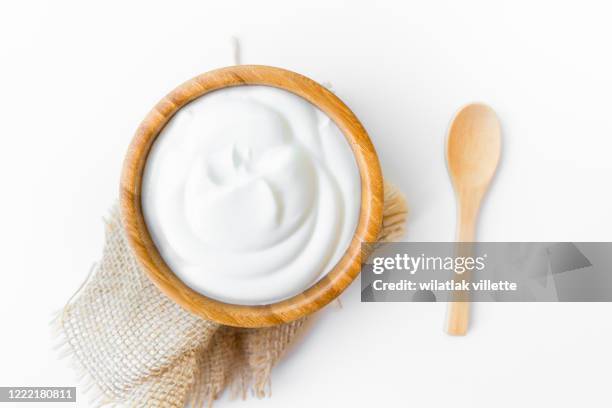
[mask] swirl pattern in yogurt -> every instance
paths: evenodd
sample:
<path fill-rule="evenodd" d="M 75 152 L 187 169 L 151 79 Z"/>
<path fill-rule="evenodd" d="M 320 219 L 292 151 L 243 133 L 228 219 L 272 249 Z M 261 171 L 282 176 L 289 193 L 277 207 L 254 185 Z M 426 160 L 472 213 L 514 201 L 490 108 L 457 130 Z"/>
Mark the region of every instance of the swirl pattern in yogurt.
<path fill-rule="evenodd" d="M 176 275 L 191 288 L 209 297 L 225 302 L 244 305 L 267 304 L 288 298 L 305 290 L 332 269 L 349 245 L 357 225 L 360 208 L 360 176 L 356 161 L 347 140 L 329 117 L 307 101 L 287 91 L 265 86 L 241 86 L 219 90 L 202 96 L 178 111 L 157 138 L 147 159 L 142 186 L 142 208 L 148 229 L 163 258 Z"/>

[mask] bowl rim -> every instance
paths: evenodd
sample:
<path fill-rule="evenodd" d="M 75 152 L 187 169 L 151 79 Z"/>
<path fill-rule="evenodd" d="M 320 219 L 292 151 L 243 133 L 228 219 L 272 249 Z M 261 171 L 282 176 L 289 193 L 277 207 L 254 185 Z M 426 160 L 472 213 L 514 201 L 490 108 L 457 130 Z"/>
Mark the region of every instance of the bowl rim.
<path fill-rule="evenodd" d="M 136 131 L 124 160 L 120 186 L 120 214 L 127 240 L 137 260 L 153 283 L 167 296 L 194 315 L 225 325 L 240 327 L 265 327 L 289 322 L 303 317 L 320 309 L 341 294 L 360 272 L 362 253 L 362 243 L 375 242 L 382 226 L 383 203 L 383 181 L 379 161 L 374 147 L 365 129 L 350 109 L 335 95 L 326 88 L 305 76 L 281 68 L 259 65 L 238 65 L 218 69 L 201 74 L 181 84 L 166 96 L 149 112 Z M 283 89 L 304 98 L 325 113 L 334 121 L 348 141 L 355 156 L 361 178 L 361 206 L 357 228 L 345 253 L 335 266 L 317 282 L 299 294 L 281 301 L 265 305 L 236 305 L 210 298 L 192 289 L 176 276 L 163 259 L 152 239 L 145 222 L 141 204 L 141 194 L 142 180 L 147 157 L 155 140 L 167 123 L 178 110 L 200 96 L 219 89 L 244 85 L 263 85 Z"/>

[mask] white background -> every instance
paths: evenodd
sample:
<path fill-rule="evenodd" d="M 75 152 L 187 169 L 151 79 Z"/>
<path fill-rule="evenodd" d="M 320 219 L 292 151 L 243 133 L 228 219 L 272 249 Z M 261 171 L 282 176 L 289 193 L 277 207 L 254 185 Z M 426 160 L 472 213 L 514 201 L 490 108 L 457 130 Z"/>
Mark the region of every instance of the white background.
<path fill-rule="evenodd" d="M 503 160 L 480 220 L 479 239 L 497 241 L 612 241 L 611 187 L 612 107 L 612 30 L 610 2 L 462 1 L 202 1 L 191 2 L 74 1 L 4 2 L 0 6 L 0 250 L 2 266 L 0 289 L 0 386 L 77 385 L 72 370 L 52 352 L 47 322 L 76 289 L 102 251 L 104 217 L 116 198 L 122 158 L 135 128 L 153 104 L 176 85 L 201 72 L 232 63 L 228 37 L 238 35 L 243 43 L 243 62 L 281 66 L 333 85 L 335 91 L 362 120 L 375 144 L 386 175 L 406 193 L 412 209 L 406 241 L 452 241 L 455 227 L 454 199 L 444 163 L 444 135 L 455 109 L 470 101 L 488 102 L 499 113 L 503 128 Z M 357 283 L 342 296 L 344 308 L 327 307 L 309 334 L 273 372 L 273 398 L 243 402 L 220 401 L 218 407 L 403 406 L 428 407 L 609 406 L 612 329 L 611 304 L 477 304 L 471 330 L 466 338 L 450 338 L 443 333 L 444 304 L 360 304 Z M 81 392 L 77 406 L 88 406 Z"/>

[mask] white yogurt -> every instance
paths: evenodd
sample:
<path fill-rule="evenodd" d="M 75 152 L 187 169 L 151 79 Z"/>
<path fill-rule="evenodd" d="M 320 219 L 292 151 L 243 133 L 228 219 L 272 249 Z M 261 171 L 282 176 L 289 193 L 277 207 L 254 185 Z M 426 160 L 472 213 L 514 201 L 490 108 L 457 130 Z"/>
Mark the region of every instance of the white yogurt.
<path fill-rule="evenodd" d="M 329 117 L 307 101 L 287 91 L 265 86 L 239 86 L 208 93 L 179 110 L 159 135 L 147 159 L 142 187 L 142 204 L 145 220 L 153 240 L 167 264 L 180 279 L 193 289 L 209 297 L 229 303 L 250 305 L 276 302 L 299 293 L 310 286 L 332 269 L 348 247 L 357 225 L 360 207 L 360 176 L 354 156 L 343 134 Z"/>

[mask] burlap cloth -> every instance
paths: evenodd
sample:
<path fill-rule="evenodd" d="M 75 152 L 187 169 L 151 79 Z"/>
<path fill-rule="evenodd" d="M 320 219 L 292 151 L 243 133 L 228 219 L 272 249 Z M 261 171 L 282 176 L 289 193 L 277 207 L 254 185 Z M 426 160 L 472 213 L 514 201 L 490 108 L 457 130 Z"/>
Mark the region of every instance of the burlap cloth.
<path fill-rule="evenodd" d="M 279 360 L 290 345 L 304 329 L 307 318 L 274 327 L 257 329 L 241 329 L 224 326 L 192 315 L 170 300 L 153 285 L 137 263 L 126 240 L 117 209 L 113 210 L 106 224 L 106 239 L 101 261 L 95 266 L 86 282 L 65 307 L 56 321 L 64 354 L 70 355 L 91 389 L 92 403 L 97 405 L 114 404 L 133 407 L 164 407 L 181 408 L 188 404 L 194 407 L 209 405 L 228 387 L 244 398 L 249 392 L 258 397 L 269 394 L 271 369 Z M 379 242 L 388 241 L 403 235 L 407 209 L 404 197 L 394 186 L 386 183 L 383 224 Z"/>

